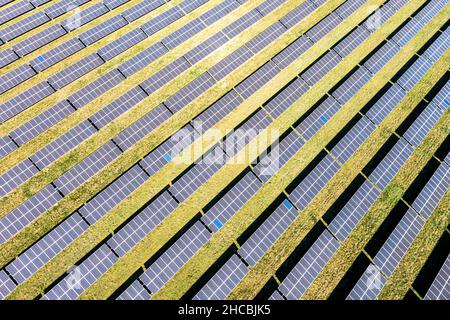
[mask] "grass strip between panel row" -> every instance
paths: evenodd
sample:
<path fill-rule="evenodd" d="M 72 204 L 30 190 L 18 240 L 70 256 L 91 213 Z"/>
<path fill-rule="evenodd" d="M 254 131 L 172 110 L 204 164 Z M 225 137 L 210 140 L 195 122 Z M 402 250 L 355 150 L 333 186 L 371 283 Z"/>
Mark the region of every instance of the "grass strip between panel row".
<path fill-rule="evenodd" d="M 390 114 L 387 118 L 334 176 L 299 216 L 237 286 L 230 295 L 229 299 L 253 299 L 261 289 L 274 274 L 313 227 L 316 223 L 329 208 L 375 154 L 392 133 L 393 131 L 384 129 L 389 122 L 401 123 L 395 112 Z M 404 63 L 415 54 L 413 50 L 418 44 L 416 40 L 414 43 L 410 43 L 373 78 L 380 78 L 384 74 L 399 70 L 396 65 L 396 61 L 400 64 Z M 383 86 L 377 83 L 376 87 L 369 90 L 369 86 L 363 87 L 357 95 L 361 96 L 367 101 L 365 95 L 372 97 Z M 438 29 L 429 25 L 423 30 L 422 35 L 428 34 L 431 36 Z M 302 161 L 301 156 L 296 156 L 289 165 L 296 173 L 301 171 L 296 168 L 295 161 Z M 397 109 L 401 110 L 411 104 L 411 98 L 406 98 Z M 353 104 L 360 106 L 364 105 L 363 101 L 354 100 Z M 285 172 L 291 172 L 287 168 Z M 422 42 L 426 42 L 425 38 Z"/>
<path fill-rule="evenodd" d="M 447 232 L 446 229 L 450 222 L 450 189 L 446 193 L 436 209 L 426 223 L 410 247 L 397 268 L 388 280 L 386 284 L 376 299 L 403 299 L 425 263 L 430 255 L 433 249 L 444 232 Z M 447 118 L 447 124 L 450 122 Z"/>
<path fill-rule="evenodd" d="M 176 177 L 181 171 L 172 176 L 171 172 L 179 169 L 174 165 L 169 164 L 159 172 L 149 179 L 144 185 L 145 189 L 141 188 L 142 192 L 136 192 L 128 198 L 95 225 L 91 227 L 90 235 L 86 235 L 85 240 L 91 237 L 98 239 L 97 241 L 84 241 L 83 246 L 85 248 L 92 245 L 91 243 L 98 243 L 101 239 L 105 237 L 113 230 L 143 205 L 155 194 L 171 181 L 170 176 Z M 291 33 L 286 34 L 284 38 L 279 39 L 278 45 L 273 45 L 260 54 L 258 59 L 254 59 L 254 69 L 256 69 L 271 57 L 281 50 L 287 45 L 296 39 L 298 34 L 300 34 L 309 28 L 308 24 L 312 23 L 311 18 L 303 21 L 296 26 Z M 205 103 L 205 100 L 201 98 L 191 105 L 197 104 L 199 108 Z M 251 107 L 250 102 L 256 103 L 250 99 L 244 103 Z M 67 258 L 59 263 L 67 264 Z M 225 118 L 224 123 L 225 127 L 228 120 Z M 270 95 L 266 95 L 265 99 L 269 99 Z M 206 101 L 208 105 L 214 101 Z M 58 265 L 55 261 L 53 268 Z M 186 118 L 192 120 L 192 116 Z M 317 15 L 315 18 L 321 19 Z M 42 272 L 43 277 L 46 273 Z M 271 94 L 275 94 L 276 90 Z M 148 138 L 152 138 L 150 135 Z M 148 140 L 150 143 L 152 140 Z M 78 246 L 73 249 L 80 247 Z M 241 74 L 241 79 L 243 74 Z"/>
<path fill-rule="evenodd" d="M 432 157 L 438 148 L 449 134 L 450 110 L 448 110 L 419 146 L 408 159 L 397 174 L 388 185 L 351 233 L 343 243 L 327 265 L 318 276 L 305 293 L 302 299 L 327 299 L 339 282 L 364 248 L 364 246 L 374 235 L 378 228 L 396 205 L 402 198 L 408 188 L 417 176 Z M 443 59 L 435 67 L 444 70 L 450 61 L 448 53 L 447 59 Z M 431 80 L 430 84 L 439 79 L 438 76 L 443 74 L 438 71 L 432 75 L 437 77 L 435 78 L 425 77 L 425 82 Z M 396 123 L 400 123 L 409 114 L 403 114 L 396 118 Z M 424 96 L 427 92 L 423 91 L 417 94 L 417 99 Z M 413 110 L 403 109 L 402 112 L 409 111 Z M 395 125 L 393 120 L 390 124 Z M 433 247 L 428 247 L 431 251 Z M 421 87 L 425 90 L 425 86 Z M 394 114 L 398 115 L 398 111 Z"/>

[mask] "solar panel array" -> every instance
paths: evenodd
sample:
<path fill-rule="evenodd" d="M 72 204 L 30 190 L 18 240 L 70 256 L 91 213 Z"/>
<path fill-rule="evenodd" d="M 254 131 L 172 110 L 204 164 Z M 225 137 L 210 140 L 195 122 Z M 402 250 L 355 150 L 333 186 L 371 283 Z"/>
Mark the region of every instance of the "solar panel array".
<path fill-rule="evenodd" d="M 1 154 L 0 195 L 5 206 L 0 212 L 0 244 L 12 247 L 13 254 L 0 260 L 0 300 L 20 293 L 33 275 L 72 252 L 78 261 L 72 268 L 49 274 L 40 299 L 78 299 L 91 290 L 99 290 L 105 275 L 117 272 L 112 267 L 139 256 L 139 267 L 128 272 L 109 296 L 121 300 L 149 300 L 170 290 L 171 282 L 193 267 L 203 267 L 198 255 L 211 253 L 219 237 L 230 238 L 225 253 L 196 280 L 189 299 L 227 299 L 255 268 L 268 263 L 265 255 L 277 259 L 276 273 L 261 281 L 261 287 L 275 275 L 280 283 L 265 287 L 268 300 L 301 299 L 337 255 L 344 241 L 351 241 L 357 227 L 409 163 L 434 130 L 441 130 L 450 104 L 448 70 L 434 86 L 428 85 L 425 99 L 406 112 L 405 120 L 392 130 L 385 124 L 417 90 L 417 86 L 447 55 L 450 31 L 442 22 L 421 45 L 411 46 L 429 26 L 449 18 L 447 1 L 430 0 L 412 4 L 404 0 L 387 0 L 373 13 L 369 10 L 372 0 L 345 1 L 337 7 L 326 1 L 307 0 L 297 4 L 288 1 L 186 0 L 177 3 L 161 0 L 107 0 L 95 3 L 88 0 L 22 0 L 11 3 L 7 0 L 0 2 L 0 148 Z M 427 155 L 434 169 L 419 177 L 423 187 L 412 197 L 400 200 L 407 204 L 384 238 L 376 233 L 372 239 L 378 245 L 363 268 L 345 283 L 348 299 L 375 299 L 382 292 L 430 218 L 448 210 L 435 211 L 449 192 L 450 166 L 448 143 L 443 142 Z M 342 193 L 305 236 L 309 240 L 294 244 L 288 257 L 272 251 L 299 220 L 309 219 L 306 212 L 340 174 L 374 135 L 382 132 L 387 138 L 360 173 Z M 449 299 L 448 256 L 433 279 L 427 279 L 430 288 L 421 299 Z M 380 72 L 389 72 L 393 62 L 404 67 L 384 80 L 387 84 L 368 102 L 359 105 L 361 93 Z M 282 128 L 276 141 L 263 141 L 256 153 L 241 163 L 233 163 L 259 135 L 272 128 Z M 386 21 L 396 21 L 399 27 L 385 33 L 378 45 L 369 42 L 387 27 Z M 315 144 L 319 144 L 317 155 L 306 164 L 297 159 Z M 239 217 L 245 209 L 255 213 L 250 224 L 242 231 Z M 357 103 L 359 111 L 349 120 L 339 124 L 339 117 Z M 334 138 L 321 146 L 324 135 L 334 127 L 340 128 Z M 281 181 L 287 186 L 267 195 L 267 189 Z M 141 244 L 155 242 L 152 253 L 142 253 Z M 286 125 L 277 120 L 292 111 L 292 124 Z M 254 205 L 259 197 L 272 197 L 269 204 Z M 102 234 L 88 245 L 92 230 L 101 230 Z M 286 174 L 286 166 L 301 166 L 298 173 Z M 409 61 L 398 61 L 399 54 L 412 51 Z M 327 14 L 319 18 L 317 8 L 327 6 Z M 355 65 L 343 74 L 338 70 L 351 62 Z M 364 45 L 371 49 L 364 53 L 352 54 Z M 321 89 L 328 80 L 336 84 L 325 90 Z M 161 240 L 153 240 L 161 231 L 168 232 Z M 192 144 L 201 142 L 205 148 L 193 149 Z M 358 10 L 363 18 L 352 15 Z M 396 18 L 404 10 L 407 15 Z"/>

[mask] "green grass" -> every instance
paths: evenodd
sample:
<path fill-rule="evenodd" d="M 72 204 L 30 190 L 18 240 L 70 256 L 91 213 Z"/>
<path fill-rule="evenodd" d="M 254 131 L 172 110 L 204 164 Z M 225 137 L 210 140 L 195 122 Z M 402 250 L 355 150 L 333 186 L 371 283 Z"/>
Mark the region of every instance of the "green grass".
<path fill-rule="evenodd" d="M 333 290 L 356 259 L 363 249 L 365 244 L 371 239 L 379 227 L 394 207 L 402 198 L 408 188 L 449 134 L 450 112 L 446 112 L 435 127 L 433 128 L 421 144 L 408 159 L 397 175 L 392 180 L 350 235 L 343 243 L 327 265 L 308 289 L 305 293 L 302 299 L 327 299 Z M 450 55 L 447 53 L 447 59 L 442 60 L 441 63 L 436 65 L 432 76 L 444 75 L 437 69 L 444 66 L 450 62 Z M 404 114 L 400 115 L 396 122 L 399 124 L 404 120 L 411 110 L 403 110 Z M 416 102 L 424 94 L 418 93 Z M 437 80 L 440 78 L 434 78 L 431 80 Z"/>
<path fill-rule="evenodd" d="M 446 193 L 436 209 L 426 223 L 402 259 L 399 265 L 389 279 L 376 299 L 395 300 L 403 299 L 430 255 L 433 249 L 444 232 L 448 232 L 447 227 L 450 222 L 450 192 L 448 189 Z M 450 122 L 449 117 L 447 117 L 447 126 Z"/>
<path fill-rule="evenodd" d="M 137 191 L 99 221 L 77 240 L 76 244 L 68 248 L 17 289 L 13 296 L 25 298 L 30 298 L 38 294 L 47 285 L 53 281 L 49 277 L 57 276 L 66 270 L 65 266 L 72 265 L 95 245 L 105 237 L 143 205 L 165 185 L 171 181 L 166 178 L 172 171 L 176 169 L 174 165 L 169 164 L 149 180 Z M 84 197 L 86 192 L 90 193 L 90 189 L 86 188 L 77 195 L 67 197 L 68 201 L 61 201 L 59 205 L 46 213 L 37 221 L 27 228 L 27 233 L 21 233 L 6 246 L 1 247 L 2 264 L 6 263 L 17 252 L 24 249 L 44 232 L 49 225 L 53 225 L 75 210 L 71 201 L 76 201 L 80 197 Z M 325 14 L 324 10 L 320 10 L 294 28 L 292 32 L 288 33 L 271 46 L 253 58 L 245 68 L 241 68 L 237 77 L 241 79 L 246 73 L 250 74 L 271 57 L 280 51 L 287 45 L 296 39 L 300 34 L 322 18 Z M 194 108 L 207 107 L 206 102 L 211 103 L 215 100 L 208 102 L 203 96 L 186 109 Z M 141 141 L 143 146 L 157 137 L 149 136 Z M 330 1 L 326 7 L 334 6 L 343 1 Z M 226 86 L 229 79 L 225 79 L 219 87 Z"/>
<path fill-rule="evenodd" d="M 380 140 L 388 138 L 392 133 L 383 126 L 377 129 L 318 194 L 309 205 L 291 225 L 275 244 L 251 270 L 230 295 L 229 299 L 253 299 L 264 285 L 293 251 L 327 210 L 334 202 L 358 173 L 377 151 L 382 144 Z M 406 47 L 373 78 L 371 82 L 354 97 L 352 109 L 362 107 L 383 85 L 380 79 L 388 79 L 415 53 L 409 50 L 415 47 L 415 43 Z M 295 171 L 294 177 L 303 169 L 294 162 L 303 160 L 301 151 L 294 157 L 291 162 L 287 164 L 281 175 Z M 392 20 L 400 24 L 403 19 L 398 17 Z M 317 134 L 326 133 L 330 130 L 324 128 Z M 389 117 L 395 121 L 400 121 L 393 116 Z M 346 112 L 344 106 L 339 113 Z M 346 117 L 347 121 L 352 117 Z M 279 186 L 279 191 L 283 186 Z"/>

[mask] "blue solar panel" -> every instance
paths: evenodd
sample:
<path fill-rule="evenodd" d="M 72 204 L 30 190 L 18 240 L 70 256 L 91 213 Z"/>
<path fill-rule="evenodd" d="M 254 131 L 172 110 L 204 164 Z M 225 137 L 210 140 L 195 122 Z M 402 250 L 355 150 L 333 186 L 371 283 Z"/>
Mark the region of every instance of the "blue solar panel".
<path fill-rule="evenodd" d="M 0 25 L 5 23 L 9 21 L 34 9 L 34 7 L 29 1 L 23 0 L 22 0 L 0 11 Z M 1 5 L 4 5 L 13 0 L 9 1 L 1 1 Z"/>
<path fill-rule="evenodd" d="M 49 21 L 50 20 L 47 15 L 42 12 L 38 12 L 5 28 L 0 31 L 0 38 L 6 42 L 18 37 L 23 34 Z"/>
<path fill-rule="evenodd" d="M 6 49 L 0 52 L 0 68 L 1 68 L 11 63 L 19 58 L 15 52 L 9 49 Z"/>
<path fill-rule="evenodd" d="M 30 66 L 26 65 L 22 65 L 12 71 L 9 72 L 0 77 L 0 94 L 1 94 L 9 90 L 28 79 L 35 75 L 36 73 Z"/>
<path fill-rule="evenodd" d="M 21 56 L 24 56 L 34 51 L 55 40 L 63 36 L 67 32 L 59 25 L 54 25 L 24 40 L 13 46 L 16 53 Z"/>

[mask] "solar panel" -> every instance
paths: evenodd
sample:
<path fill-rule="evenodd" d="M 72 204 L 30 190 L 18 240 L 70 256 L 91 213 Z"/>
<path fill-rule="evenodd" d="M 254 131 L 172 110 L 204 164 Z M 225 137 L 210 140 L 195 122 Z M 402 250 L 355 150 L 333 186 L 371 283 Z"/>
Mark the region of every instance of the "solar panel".
<path fill-rule="evenodd" d="M 9 21 L 34 9 L 34 6 L 28 1 L 24 0 L 16 3 L 0 11 L 0 25 L 5 23 Z M 1 5 L 3 6 L 4 5 L 13 0 L 9 1 L 2 1 Z"/>
<path fill-rule="evenodd" d="M 169 9 L 163 13 L 152 19 L 141 26 L 141 28 L 148 36 L 152 35 L 161 30 L 165 27 L 184 16 L 184 13 L 180 10 L 178 6 Z"/>
<path fill-rule="evenodd" d="M 161 168 L 173 159 L 174 155 L 175 156 L 185 148 L 191 144 L 193 140 L 194 130 L 189 124 L 178 131 L 170 138 L 164 142 L 146 156 L 140 163 L 140 164 L 149 175 L 153 175 Z"/>
<path fill-rule="evenodd" d="M 226 138 L 225 143 L 224 149 L 227 154 L 231 157 L 238 153 L 247 144 L 253 139 L 272 122 L 272 119 L 268 116 L 264 110 L 261 109 L 257 112 L 243 124 Z"/>
<path fill-rule="evenodd" d="M 363 65 L 374 74 L 378 72 L 390 59 L 400 51 L 400 47 L 395 44 L 391 41 L 388 41 L 367 60 Z"/>
<path fill-rule="evenodd" d="M 87 229 L 88 225 L 76 211 L 55 228 L 21 254 L 14 260 L 5 267 L 6 269 L 18 283 L 22 283 L 49 261 L 58 254 Z"/>
<path fill-rule="evenodd" d="M 426 49 L 423 55 L 425 56 L 434 62 L 437 62 L 440 58 L 443 55 L 450 45 L 450 29 L 447 28 L 430 46 Z"/>
<path fill-rule="evenodd" d="M 61 198 L 58 192 L 50 185 L 49 185 L 31 197 L 21 205 L 0 219 L 0 243 L 4 243 L 12 237 L 35 219 L 56 204 Z"/>
<path fill-rule="evenodd" d="M 194 35 L 202 31 L 205 27 L 203 22 L 198 18 L 193 20 L 174 32 L 169 35 L 162 40 L 162 42 L 167 48 L 172 49 L 191 38 Z"/>
<path fill-rule="evenodd" d="M 435 125 L 439 120 L 443 114 L 443 110 L 433 104 L 429 104 L 425 109 L 403 135 L 404 138 L 415 147 L 418 147 L 428 133 Z"/>
<path fill-rule="evenodd" d="M 397 81 L 398 84 L 408 91 L 412 90 L 412 89 L 428 71 L 433 65 L 431 61 L 423 57 L 419 57 L 409 69 L 405 72 L 403 74 Z"/>
<path fill-rule="evenodd" d="M 148 65 L 153 61 L 160 57 L 168 51 L 162 44 L 158 42 L 133 57 L 120 65 L 118 68 L 126 77 L 129 77 L 141 69 Z"/>
<path fill-rule="evenodd" d="M 0 176 L 0 196 L 2 197 L 15 188 L 33 176 L 38 172 L 37 168 L 27 159 L 24 160 Z"/>
<path fill-rule="evenodd" d="M 0 77 L 0 94 L 1 94 L 7 91 L 28 79 L 35 75 L 36 73 L 30 66 L 26 65 L 22 65 Z"/>
<path fill-rule="evenodd" d="M 192 256 L 210 239 L 211 235 L 207 229 L 198 221 L 187 231 L 168 249 L 153 263 L 149 267 L 139 278 L 146 287 L 153 293 L 157 292 Z"/>
<path fill-rule="evenodd" d="M 42 12 L 38 12 L 34 14 L 7 27 L 1 30 L 0 31 L 0 38 L 6 42 L 18 37 L 23 34 L 49 21 L 50 20 L 47 15 Z"/>
<path fill-rule="evenodd" d="M 228 40 L 226 36 L 221 32 L 219 32 L 209 38 L 185 54 L 185 56 L 191 64 L 195 64 L 220 47 L 225 44 Z"/>
<path fill-rule="evenodd" d="M 185 1 L 180 4 L 179 6 L 182 11 L 186 13 L 188 13 L 194 10 L 199 7 L 203 4 L 207 2 L 207 0 L 188 0 L 190 1 Z"/>
<path fill-rule="evenodd" d="M 295 219 L 298 215 L 298 212 L 287 199 L 281 203 L 249 238 L 242 245 L 238 250 L 239 255 L 251 266 L 254 266 L 264 254 L 268 250 Z"/>
<path fill-rule="evenodd" d="M 395 12 L 399 11 L 400 9 L 408 3 L 408 0 L 390 0 L 387 4 L 383 5 L 388 7 Z"/>
<path fill-rule="evenodd" d="M 1 106 L 0 118 L 2 122 L 18 114 L 24 110 L 35 104 L 55 92 L 55 90 L 46 82 L 41 82 L 20 94 L 16 96 L 12 99 L 8 101 Z"/>
<path fill-rule="evenodd" d="M 199 17 L 204 23 L 208 26 L 219 20 L 221 18 L 232 12 L 233 10 L 237 9 L 240 5 L 237 1 L 233 0 L 226 0 L 204 13 Z"/>
<path fill-rule="evenodd" d="M 110 60 L 138 43 L 142 41 L 147 37 L 145 33 L 139 28 L 138 28 L 129 32 L 117 39 L 111 42 L 99 49 L 98 54 L 105 60 Z"/>
<path fill-rule="evenodd" d="M 53 25 L 43 31 L 36 34 L 24 40 L 13 46 L 16 53 L 21 56 L 24 56 L 34 51 L 55 40 L 61 37 L 67 33 L 60 25 Z"/>
<path fill-rule="evenodd" d="M 165 67 L 143 82 L 141 83 L 141 87 L 145 90 L 147 94 L 151 94 L 175 78 L 183 72 L 189 69 L 190 65 L 184 57 L 180 57 Z"/>
<path fill-rule="evenodd" d="M 322 57 L 304 72 L 300 75 L 308 84 L 312 85 L 316 84 L 319 80 L 334 68 L 342 59 L 342 58 L 333 51 L 330 51 Z"/>
<path fill-rule="evenodd" d="M 36 7 L 42 6 L 42 5 L 47 3 L 51 1 L 52 0 L 31 0 L 30 2 Z"/>
<path fill-rule="evenodd" d="M 316 7 L 311 1 L 307 0 L 301 4 L 280 20 L 284 26 L 285 25 L 289 30 L 291 28 L 296 24 L 305 18 L 316 9 Z"/>
<path fill-rule="evenodd" d="M 56 89 L 60 89 L 64 87 L 70 83 L 76 80 L 102 64 L 103 64 L 103 60 L 95 53 L 85 57 L 77 62 L 73 64 L 61 71 L 55 74 L 48 79 L 49 83 Z"/>
<path fill-rule="evenodd" d="M 164 192 L 149 204 L 139 213 L 124 226 L 115 232 L 114 236 L 110 238 L 107 242 L 111 249 L 120 257 L 124 255 L 148 234 L 172 212 L 173 212 L 178 205 L 172 196 L 168 192 Z"/>
<path fill-rule="evenodd" d="M 130 125 L 123 131 L 112 139 L 119 145 L 122 150 L 126 150 L 132 146 L 145 136 L 151 132 L 161 124 L 165 121 L 170 118 L 172 114 L 170 112 L 165 106 L 161 104 L 152 110 L 143 117 L 137 121 Z"/>
<path fill-rule="evenodd" d="M 94 27 L 79 35 L 79 39 L 86 45 L 89 45 L 93 43 L 110 34 L 126 25 L 128 23 L 122 16 L 118 15 L 113 17 L 102 23 Z"/>
<path fill-rule="evenodd" d="M 232 290 L 244 277 L 248 272 L 248 270 L 244 263 L 241 261 L 237 255 L 233 255 L 219 270 L 206 284 L 196 295 L 193 299 L 196 300 L 224 300 L 229 294 Z"/>
<path fill-rule="evenodd" d="M 443 162 L 438 168 L 413 202 L 412 207 L 425 218 L 428 219 L 431 215 L 446 192 L 450 186 L 450 168 L 447 163 Z"/>
<path fill-rule="evenodd" d="M 431 102 L 438 106 L 442 109 L 445 110 L 449 107 L 450 107 L 450 96 L 449 98 L 450 92 L 450 81 L 448 81 L 443 87 L 436 95 Z"/>
<path fill-rule="evenodd" d="M 325 230 L 309 249 L 279 286 L 279 291 L 289 300 L 298 300 L 317 276 L 338 248 L 339 244 L 327 230 Z"/>
<path fill-rule="evenodd" d="M 124 4 L 129 2 L 131 0 L 104 0 L 103 3 L 111 10 L 112 10 Z"/>
<path fill-rule="evenodd" d="M 230 38 L 233 38 L 256 23 L 257 22 L 262 19 L 262 15 L 255 9 L 253 9 L 241 17 L 237 19 L 227 26 L 222 30 L 223 33 Z"/>
<path fill-rule="evenodd" d="M 271 43 L 282 36 L 287 30 L 281 23 L 277 22 L 275 23 L 252 39 L 246 44 L 253 52 L 257 52 L 261 51 Z"/>
<path fill-rule="evenodd" d="M 123 292 L 120 295 L 117 299 L 118 300 L 150 300 L 151 296 L 141 283 L 137 280 L 136 280 Z"/>
<path fill-rule="evenodd" d="M 301 78 L 297 78 L 285 88 L 280 92 L 269 102 L 265 105 L 263 107 L 273 118 L 277 118 L 292 105 L 305 93 L 306 93 L 309 87 Z"/>
<path fill-rule="evenodd" d="M 395 13 L 395 10 L 391 7 L 387 5 L 383 5 L 383 6 L 375 11 L 372 15 L 367 18 L 363 25 L 366 29 L 372 33 L 379 29 L 382 25 L 388 21 Z"/>
<path fill-rule="evenodd" d="M 15 52 L 9 49 L 6 49 L 0 52 L 0 68 L 2 68 L 7 65 L 13 62 L 19 58 Z"/>
<path fill-rule="evenodd" d="M 323 127 L 328 120 L 332 118 L 337 111 L 342 107 L 333 97 L 328 97 L 309 115 L 299 124 L 296 128 L 304 139 L 308 141 L 310 139 Z"/>
<path fill-rule="evenodd" d="M 370 34 L 366 29 L 361 27 L 358 27 L 355 29 L 335 46 L 333 49 L 335 51 L 343 58 L 350 54 L 353 50 L 357 47 L 370 36 Z"/>
<path fill-rule="evenodd" d="M 278 290 L 275 290 L 269 298 L 269 300 L 285 300 L 284 298 Z"/>
<path fill-rule="evenodd" d="M 94 124 L 99 129 L 103 127 L 115 119 L 135 105 L 147 97 L 144 91 L 139 87 L 134 87 L 118 98 L 100 110 L 90 117 L 90 119 Z"/>
<path fill-rule="evenodd" d="M 75 17 L 71 17 L 61 22 L 61 25 L 68 31 L 72 31 L 105 14 L 110 10 L 102 3 L 98 3 L 78 13 Z"/>
<path fill-rule="evenodd" d="M 352 128 L 339 142 L 337 145 L 332 148 L 331 152 L 337 159 L 341 163 L 345 163 L 356 151 L 370 135 L 376 128 L 374 124 L 366 117 L 362 117 Z"/>
<path fill-rule="evenodd" d="M 425 6 L 414 18 L 421 20 L 425 23 L 427 23 L 436 15 L 447 5 L 447 1 L 443 0 L 438 0 L 436 1 L 432 1 Z"/>
<path fill-rule="evenodd" d="M 87 220 L 90 225 L 94 224 L 98 220 L 118 204 L 149 178 L 142 169 L 137 165 L 135 165 L 116 180 L 104 189 L 83 206 L 79 210 L 80 214 Z"/>
<path fill-rule="evenodd" d="M 165 101 L 164 104 L 174 113 L 179 111 L 200 96 L 215 84 L 217 82 L 206 72 L 205 72 L 180 90 Z"/>
<path fill-rule="evenodd" d="M 413 209 L 409 209 L 397 225 L 394 230 L 373 259 L 374 263 L 388 276 L 392 274 L 403 256 L 425 223 L 417 214 Z"/>
<path fill-rule="evenodd" d="M 359 188 L 345 205 L 334 218 L 329 225 L 328 228 L 339 240 L 344 241 L 366 213 L 376 200 L 381 193 L 370 182 L 366 180 Z"/>
<path fill-rule="evenodd" d="M 2 136 L 4 137 L 0 137 L 0 156 L 3 157 L 11 152 L 18 147 L 14 143 L 9 136 Z"/>
<path fill-rule="evenodd" d="M 0 299 L 4 300 L 3 299 L 16 288 L 16 285 L 4 270 L 0 270 Z"/>
<path fill-rule="evenodd" d="M 441 268 L 438 273 L 431 286 L 427 292 L 424 298 L 426 300 L 450 300 L 450 255 L 449 255 Z"/>
<path fill-rule="evenodd" d="M 121 13 L 124 18 L 129 22 L 131 22 L 137 19 L 150 12 L 164 4 L 166 2 L 163 0 L 145 0 L 141 2 L 128 9 Z"/>
<path fill-rule="evenodd" d="M 378 125 L 384 120 L 384 119 L 393 109 L 405 96 L 406 94 L 403 89 L 396 84 L 392 85 L 386 93 L 367 111 L 366 116 Z"/>
<path fill-rule="evenodd" d="M 308 31 L 306 32 L 306 36 L 308 36 L 313 42 L 317 42 L 321 39 L 332 30 L 338 26 L 342 21 L 342 17 L 341 19 L 339 15 L 333 12 L 330 14 Z"/>
<path fill-rule="evenodd" d="M 33 68 L 39 72 L 41 72 L 46 69 L 52 66 L 68 57 L 81 50 L 86 47 L 76 38 L 72 38 L 53 49 L 37 57 L 37 58 L 30 62 L 30 64 Z"/>
<path fill-rule="evenodd" d="M 217 63 L 209 69 L 210 74 L 217 80 L 221 80 L 222 79 L 234 70 L 244 64 L 247 60 L 251 58 L 254 54 L 247 46 L 243 46 L 238 49 Z"/>
<path fill-rule="evenodd" d="M 300 210 L 304 210 L 306 207 L 319 192 L 334 175 L 338 171 L 340 167 L 336 162 L 331 156 L 327 155 L 308 175 L 294 190 L 290 193 L 289 198 Z"/>
<path fill-rule="evenodd" d="M 343 83 L 335 90 L 331 94 L 342 104 L 346 103 L 372 78 L 372 74 L 364 67 L 360 67 Z"/>
<path fill-rule="evenodd" d="M 36 136 L 49 128 L 53 125 L 57 123 L 68 115 L 74 111 L 74 110 L 66 101 L 62 101 L 53 107 L 37 116 L 15 130 L 10 134 L 13 139 L 20 145 L 24 144 Z"/>
<path fill-rule="evenodd" d="M 230 91 L 224 96 L 218 100 L 194 119 L 192 122 L 197 126 L 195 127 L 200 126 L 203 132 L 211 128 L 244 101 L 235 91 Z"/>
<path fill-rule="evenodd" d="M 113 88 L 126 78 L 120 72 L 115 69 L 114 69 L 100 77 L 87 85 L 78 91 L 68 98 L 72 105 L 78 109 L 84 106 L 109 90 Z"/>
<path fill-rule="evenodd" d="M 74 300 L 86 289 L 90 286 L 104 273 L 117 261 L 117 257 L 113 253 L 106 245 L 103 245 L 98 249 L 79 265 L 77 266 L 57 284 L 40 299 L 45 300 Z"/>
<path fill-rule="evenodd" d="M 223 196 L 209 209 L 201 219 L 213 232 L 217 232 L 256 192 L 260 189 L 262 185 L 261 183 L 251 171 L 242 178 Z"/>
<path fill-rule="evenodd" d="M 401 47 L 405 46 L 410 40 L 414 38 L 419 31 L 424 27 L 424 23 L 421 21 L 417 19 L 412 19 L 401 29 L 392 37 L 392 41 L 396 43 Z"/>
<path fill-rule="evenodd" d="M 87 120 L 82 122 L 65 133 L 58 138 L 47 144 L 46 146 L 39 150 L 33 155 L 30 158 L 41 170 L 60 157 L 81 143 L 96 132 L 96 130 Z"/>
<path fill-rule="evenodd" d="M 291 133 L 281 140 L 279 144 L 275 144 L 267 155 L 261 157 L 261 159 L 258 164 L 254 166 L 253 171 L 263 182 L 267 182 L 281 167 L 285 165 L 288 160 L 304 145 L 304 141 L 296 132 L 292 131 Z"/>
<path fill-rule="evenodd" d="M 393 178 L 403 164 L 412 153 L 413 149 L 402 137 L 389 152 L 380 163 L 377 167 L 371 174 L 369 177 L 380 189 L 384 189 L 392 178 Z"/>
<path fill-rule="evenodd" d="M 104 168 L 121 154 L 121 152 L 112 141 L 110 141 L 98 149 L 54 181 L 54 183 L 58 189 L 65 195 L 70 193 L 97 173 Z"/>
<path fill-rule="evenodd" d="M 387 280 L 377 268 L 372 264 L 370 264 L 356 284 L 346 299 L 349 300 L 375 300 L 381 289 L 385 285 Z"/>
<path fill-rule="evenodd" d="M 1 7 L 13 1 L 14 0 L 0 0 L 0 7 Z"/>
<path fill-rule="evenodd" d="M 287 1 L 285 0 L 270 0 L 264 2 L 255 8 L 264 16 L 266 16 L 284 3 Z"/>
<path fill-rule="evenodd" d="M 52 19 L 54 19 L 74 9 L 79 6 L 90 1 L 91 0 L 68 0 L 70 1 L 64 0 L 66 1 L 61 1 L 54 4 L 44 9 L 44 12 Z"/>
<path fill-rule="evenodd" d="M 313 44 L 311 40 L 305 36 L 301 36 L 295 41 L 274 57 L 273 60 L 280 68 L 285 68 L 309 49 Z"/>
<path fill-rule="evenodd" d="M 278 74 L 280 70 L 273 62 L 269 61 L 259 69 L 234 88 L 244 99 L 248 98 Z"/>
<path fill-rule="evenodd" d="M 367 3 L 367 0 L 356 0 L 352 1 L 346 1 L 335 10 L 336 14 L 338 14 L 342 19 L 346 19 L 352 14 L 357 11 L 360 7 Z"/>
<path fill-rule="evenodd" d="M 196 164 L 179 178 L 170 186 L 169 190 L 174 197 L 180 202 L 184 201 L 212 176 L 215 173 L 222 167 L 228 158 L 222 150 L 218 147 L 216 147 L 206 155 Z"/>

